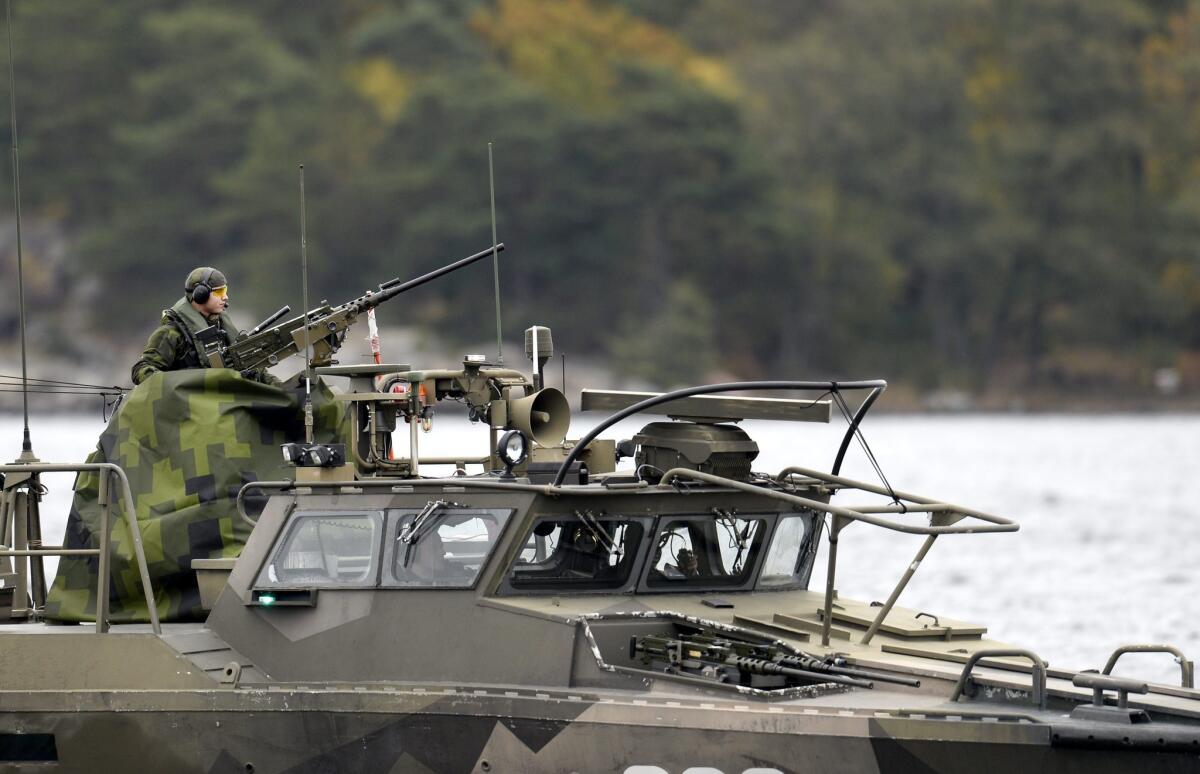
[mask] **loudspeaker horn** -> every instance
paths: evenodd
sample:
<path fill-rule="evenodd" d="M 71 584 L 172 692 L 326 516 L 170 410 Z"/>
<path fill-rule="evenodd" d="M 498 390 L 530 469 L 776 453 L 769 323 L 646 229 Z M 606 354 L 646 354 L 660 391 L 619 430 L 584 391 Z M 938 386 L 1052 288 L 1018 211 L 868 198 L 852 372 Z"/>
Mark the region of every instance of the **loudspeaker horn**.
<path fill-rule="evenodd" d="M 560 390 L 553 388 L 546 388 L 525 397 L 508 401 L 508 427 L 519 430 L 540 446 L 547 447 L 559 445 L 565 439 L 570 423 L 570 409 L 566 398 Z"/>

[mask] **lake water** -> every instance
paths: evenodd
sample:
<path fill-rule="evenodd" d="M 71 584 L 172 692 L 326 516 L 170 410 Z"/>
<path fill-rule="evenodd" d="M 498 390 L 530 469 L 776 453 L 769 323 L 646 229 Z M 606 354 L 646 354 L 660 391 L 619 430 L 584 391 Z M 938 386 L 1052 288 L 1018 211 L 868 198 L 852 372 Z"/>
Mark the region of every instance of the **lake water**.
<path fill-rule="evenodd" d="M 1016 519 L 1022 527 L 1016 534 L 941 536 L 900 600 L 901 606 L 988 625 L 990 636 L 1030 648 L 1057 667 L 1100 668 L 1114 647 L 1128 643 L 1172 643 L 1196 660 L 1200 655 L 1197 548 L 1200 544 L 1200 416 L 1142 416 L 988 415 L 982 416 L 877 416 L 866 421 L 864 433 L 893 487 Z M 860 599 L 884 600 L 923 539 L 859 524 L 842 532 L 838 562 L 839 594 Z M 746 427 L 762 449 L 754 469 L 774 473 L 792 464 L 828 470 L 842 432 L 842 426 L 748 422 Z M 83 461 L 103 427 L 97 416 L 37 417 L 32 421 L 34 449 L 45 462 Z M 422 437 L 422 454 L 461 453 L 464 444 L 486 454 L 486 433 L 454 416 L 439 416 L 432 434 Z M 42 505 L 46 542 L 60 542 L 70 502 L 70 475 L 47 476 L 51 491 Z M 1117 673 L 1177 683 L 1179 671 L 1169 656 L 1127 655 Z M 0 459 L 14 460 L 20 448 L 20 417 L 0 416 Z M 852 447 L 842 474 L 878 482 L 860 448 Z M 620 424 L 608 437 L 629 438 L 643 422 Z M 825 567 L 821 556 L 812 586 L 823 587 Z M 571 436 L 581 435 L 591 423 L 576 419 Z M 846 494 L 834 501 L 849 505 L 866 499 Z"/>

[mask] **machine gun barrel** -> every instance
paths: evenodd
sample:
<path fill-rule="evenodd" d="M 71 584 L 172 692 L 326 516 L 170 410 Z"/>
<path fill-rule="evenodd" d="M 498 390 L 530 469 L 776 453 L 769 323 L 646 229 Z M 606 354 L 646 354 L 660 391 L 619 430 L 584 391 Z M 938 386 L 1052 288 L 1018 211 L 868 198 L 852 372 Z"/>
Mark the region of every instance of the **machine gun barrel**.
<path fill-rule="evenodd" d="M 788 676 L 820 683 L 824 682 L 840 684 L 863 688 L 872 688 L 873 684 L 867 680 L 824 672 L 818 672 L 788 667 L 773 661 L 744 657 L 730 656 L 725 663 L 746 672 L 767 675 L 777 675 Z"/>
<path fill-rule="evenodd" d="M 863 675 L 840 674 L 829 671 L 830 666 L 816 659 L 781 655 L 774 646 L 728 640 L 704 635 L 674 637 L 667 635 L 634 635 L 630 641 L 630 657 L 637 658 L 640 654 L 645 661 L 665 661 L 674 669 L 692 673 L 707 666 L 736 670 L 740 673 L 790 677 L 812 683 L 833 683 L 862 688 L 873 688 L 873 683 Z M 816 668 L 802 668 L 811 665 Z"/>
<path fill-rule="evenodd" d="M 398 295 L 412 289 L 506 249 L 504 243 L 499 243 L 494 246 L 405 282 L 401 282 L 397 278 L 381 284 L 378 291 L 372 292 L 349 303 L 361 305 L 355 312 L 361 312 L 373 308 Z"/>
<path fill-rule="evenodd" d="M 815 673 L 842 675 L 872 681 L 884 682 L 912 687 L 920 687 L 920 680 L 891 675 L 875 671 L 835 665 L 809 657 L 794 657 L 784 656 L 775 661 L 779 664 L 801 669 Z"/>
<path fill-rule="evenodd" d="M 261 332 L 292 310 L 290 305 L 285 305 L 278 310 L 270 315 L 246 334 L 247 337 L 256 335 Z"/>

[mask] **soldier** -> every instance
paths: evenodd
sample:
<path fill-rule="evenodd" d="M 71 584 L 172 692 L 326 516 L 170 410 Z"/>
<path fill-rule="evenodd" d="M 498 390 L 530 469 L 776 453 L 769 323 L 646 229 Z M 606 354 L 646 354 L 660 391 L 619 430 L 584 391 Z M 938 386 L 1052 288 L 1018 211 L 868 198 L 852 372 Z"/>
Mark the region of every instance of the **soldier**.
<path fill-rule="evenodd" d="M 153 331 L 141 356 L 132 368 L 131 377 L 134 384 L 140 384 L 155 372 L 208 367 L 200 355 L 201 349 L 196 339 L 197 332 L 214 325 L 228 346 L 238 333 L 225 311 L 229 306 L 228 284 L 223 273 L 213 267 L 201 267 L 193 270 L 185 280 L 184 295 L 170 309 L 164 310 L 160 326 Z M 242 376 L 275 385 L 280 383 L 264 370 L 242 372 Z"/>

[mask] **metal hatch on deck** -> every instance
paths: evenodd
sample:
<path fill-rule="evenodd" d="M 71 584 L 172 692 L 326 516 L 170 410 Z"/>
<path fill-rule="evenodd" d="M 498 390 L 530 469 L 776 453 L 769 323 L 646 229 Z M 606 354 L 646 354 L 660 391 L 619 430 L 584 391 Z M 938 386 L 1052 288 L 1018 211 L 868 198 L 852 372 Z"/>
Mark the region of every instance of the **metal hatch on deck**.
<path fill-rule="evenodd" d="M 984 626 L 914 610 L 894 606 L 879 627 L 879 631 L 896 636 L 915 639 L 922 638 L 981 637 L 988 629 Z M 831 617 L 833 621 L 865 628 L 869 627 L 879 613 L 879 604 L 867 604 L 851 600 L 840 599 L 832 605 Z M 819 609 L 815 613 L 818 620 L 823 619 L 823 610 Z"/>

